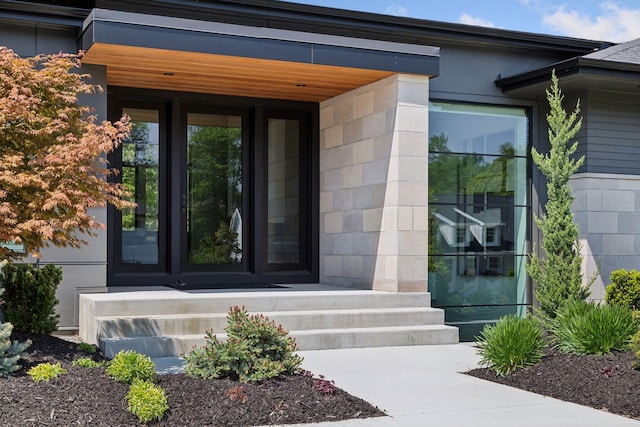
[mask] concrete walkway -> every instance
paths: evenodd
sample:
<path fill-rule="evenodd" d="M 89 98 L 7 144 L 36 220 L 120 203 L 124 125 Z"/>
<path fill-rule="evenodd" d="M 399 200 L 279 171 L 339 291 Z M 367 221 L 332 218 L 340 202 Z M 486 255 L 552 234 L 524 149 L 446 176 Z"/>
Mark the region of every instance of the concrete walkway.
<path fill-rule="evenodd" d="M 307 427 L 311 426 L 336 427 L 481 427 L 485 426 L 498 427 L 604 427 L 640 427 L 640 422 L 575 404 L 568 403 L 468 376 L 461 373 L 477 367 L 479 359 L 474 348 L 468 344 L 451 345 L 394 347 L 309 351 L 299 352 L 304 358 L 303 368 L 317 375 L 321 374 L 335 381 L 338 387 L 373 404 L 387 413 L 387 417 L 371 419 L 300 425 Z M 158 361 L 158 367 L 171 370 L 172 361 Z"/>

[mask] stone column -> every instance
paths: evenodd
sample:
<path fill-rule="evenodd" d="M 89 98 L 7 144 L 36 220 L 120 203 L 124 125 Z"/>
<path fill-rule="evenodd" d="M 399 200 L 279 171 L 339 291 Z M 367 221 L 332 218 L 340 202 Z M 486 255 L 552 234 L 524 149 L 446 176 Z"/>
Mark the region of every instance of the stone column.
<path fill-rule="evenodd" d="M 428 206 L 427 172 L 428 158 L 428 76 L 395 75 L 320 103 L 320 171 L 321 175 L 320 266 L 321 282 L 362 288 L 399 292 L 427 292 Z"/>

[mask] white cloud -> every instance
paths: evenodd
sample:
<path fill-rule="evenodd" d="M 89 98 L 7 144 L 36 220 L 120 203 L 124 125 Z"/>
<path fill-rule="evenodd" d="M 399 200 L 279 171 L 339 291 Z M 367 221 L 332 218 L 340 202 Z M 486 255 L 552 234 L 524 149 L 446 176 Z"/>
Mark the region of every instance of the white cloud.
<path fill-rule="evenodd" d="M 473 17 L 467 13 L 463 13 L 459 18 L 459 22 L 463 24 L 494 28 L 496 27 L 494 23 L 479 17 Z"/>
<path fill-rule="evenodd" d="M 559 33 L 573 37 L 620 42 L 629 41 L 640 37 L 640 8 L 633 9 L 619 6 L 616 2 L 609 1 L 600 4 L 601 14 L 592 19 L 591 16 L 582 14 L 574 10 L 566 10 L 564 6 L 560 6 L 552 13 L 543 15 L 543 23 Z"/>
<path fill-rule="evenodd" d="M 395 3 L 392 4 L 385 9 L 385 13 L 390 15 L 399 16 L 408 16 L 408 9 L 405 7 Z"/>

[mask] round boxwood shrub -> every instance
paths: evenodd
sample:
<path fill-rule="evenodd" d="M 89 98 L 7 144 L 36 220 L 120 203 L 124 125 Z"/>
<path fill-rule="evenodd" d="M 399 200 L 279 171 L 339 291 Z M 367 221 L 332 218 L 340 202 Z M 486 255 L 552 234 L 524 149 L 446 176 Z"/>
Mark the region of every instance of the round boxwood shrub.
<path fill-rule="evenodd" d="M 606 287 L 605 300 L 608 304 L 626 306 L 636 310 L 640 309 L 640 273 L 636 270 L 630 270 L 620 269 L 612 272 L 610 279 L 612 283 Z"/>

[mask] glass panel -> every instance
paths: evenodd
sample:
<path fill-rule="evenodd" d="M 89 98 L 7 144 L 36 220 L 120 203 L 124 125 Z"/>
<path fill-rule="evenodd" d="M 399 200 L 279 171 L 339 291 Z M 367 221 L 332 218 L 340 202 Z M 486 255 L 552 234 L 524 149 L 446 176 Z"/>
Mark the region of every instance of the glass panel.
<path fill-rule="evenodd" d="M 488 156 L 439 153 L 429 153 L 429 185 L 434 195 L 433 201 L 438 203 L 495 204 L 514 204 L 514 199 L 523 204 L 526 200 L 526 159 L 506 156 Z"/>
<path fill-rule="evenodd" d="M 300 196 L 299 192 L 300 174 L 300 124 L 299 120 L 281 119 L 268 119 L 268 126 L 268 237 L 268 256 L 267 260 L 269 264 L 296 264 L 300 262 L 300 244 L 299 235 L 300 213 Z"/>
<path fill-rule="evenodd" d="M 526 303 L 526 273 L 523 266 L 526 247 L 527 191 L 527 170 L 528 122 L 525 109 L 519 108 L 481 106 L 458 104 L 433 103 L 430 108 L 429 177 L 429 286 L 434 306 L 445 308 L 447 321 L 472 331 L 492 322 L 507 312 L 522 312 L 521 305 Z"/>
<path fill-rule="evenodd" d="M 497 155 L 504 153 L 505 149 L 510 149 L 510 156 L 527 156 L 528 135 L 526 111 L 520 108 L 439 103 L 431 103 L 429 115 L 430 117 L 429 130 L 432 137 L 446 138 L 446 148 L 435 150 L 441 152 L 489 154 Z"/>
<path fill-rule="evenodd" d="M 242 203 L 243 179 L 242 174 L 242 118 L 238 116 L 188 113 L 187 118 L 187 194 L 186 199 L 187 221 L 187 261 L 192 264 L 231 264 L 243 262 L 242 237 L 243 208 Z"/>
<path fill-rule="evenodd" d="M 134 209 L 126 209 L 122 211 L 122 264 L 158 264 L 159 258 L 159 238 L 158 234 L 159 226 L 159 112 L 155 110 L 124 108 L 122 113 L 130 116 L 132 123 L 132 131 L 129 137 L 121 146 L 122 158 L 122 185 L 133 195 L 132 200 L 138 206 Z"/>

